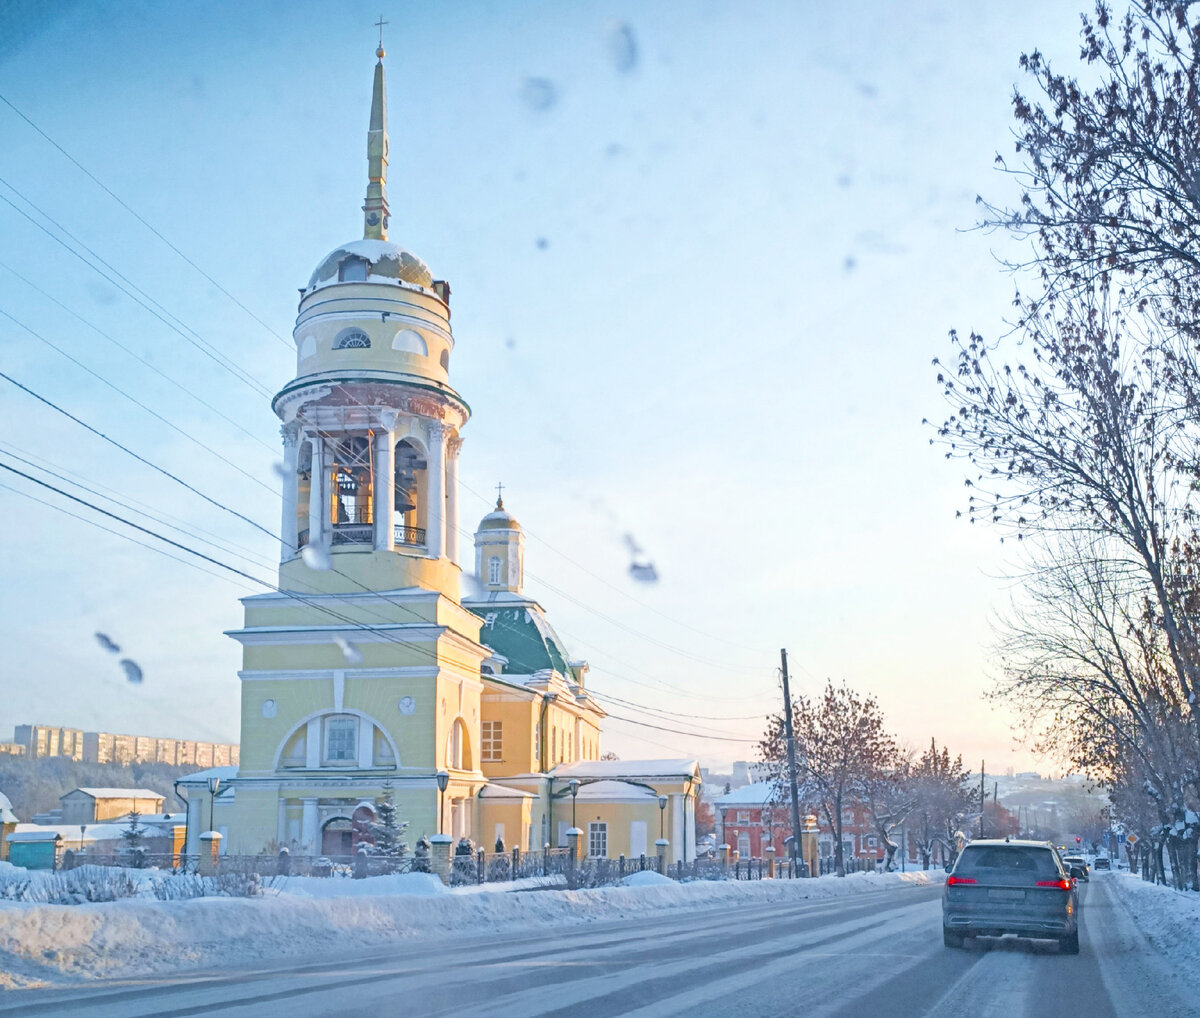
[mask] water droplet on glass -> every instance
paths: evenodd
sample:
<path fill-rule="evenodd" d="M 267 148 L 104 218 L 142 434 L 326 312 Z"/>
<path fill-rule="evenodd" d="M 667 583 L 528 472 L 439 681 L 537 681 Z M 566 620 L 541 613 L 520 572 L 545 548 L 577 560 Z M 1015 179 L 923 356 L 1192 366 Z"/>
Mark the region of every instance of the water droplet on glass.
<path fill-rule="evenodd" d="M 287 478 L 287 470 L 285 465 L 281 462 L 276 461 L 272 465 L 272 470 L 281 480 Z"/>
<path fill-rule="evenodd" d="M 305 564 L 311 569 L 321 571 L 328 571 L 332 565 L 329 550 L 321 546 L 310 545 L 304 546 L 301 550 L 301 556 Z"/>
<path fill-rule="evenodd" d="M 530 109 L 537 112 L 543 112 L 551 108 L 556 103 L 558 95 L 557 87 L 550 79 L 538 77 L 528 77 L 523 80 L 518 93 L 521 101 Z"/>
<path fill-rule="evenodd" d="M 635 562 L 630 565 L 629 570 L 630 574 L 634 580 L 643 583 L 656 583 L 659 579 L 655 568 L 653 564 L 649 562 Z"/>
<path fill-rule="evenodd" d="M 340 637 L 334 637 L 334 641 L 341 651 L 346 661 L 353 664 L 360 664 L 363 660 L 363 656 L 356 646 L 351 643 L 344 638 Z"/>
<path fill-rule="evenodd" d="M 126 679 L 131 683 L 140 685 L 143 681 L 143 672 L 139 665 L 135 662 L 127 658 L 120 660 L 119 665 L 123 669 Z"/>
<path fill-rule="evenodd" d="M 94 635 L 96 640 L 103 649 L 112 653 L 119 653 L 121 648 L 106 634 L 97 631 Z"/>
<path fill-rule="evenodd" d="M 635 69 L 638 63 L 639 55 L 636 37 L 632 28 L 628 23 L 614 22 L 608 29 L 606 40 L 606 47 L 614 67 L 621 73 L 629 73 Z"/>

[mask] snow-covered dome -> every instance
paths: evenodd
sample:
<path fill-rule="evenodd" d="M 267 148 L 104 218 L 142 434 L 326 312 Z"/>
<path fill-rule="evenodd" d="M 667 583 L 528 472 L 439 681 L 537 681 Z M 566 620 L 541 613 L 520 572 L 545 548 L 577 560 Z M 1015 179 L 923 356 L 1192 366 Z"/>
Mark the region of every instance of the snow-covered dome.
<path fill-rule="evenodd" d="M 498 530 L 521 530 L 520 525 L 512 515 L 504 509 L 502 501 L 498 500 L 497 508 L 485 516 L 481 521 L 478 528 L 479 531 Z"/>
<path fill-rule="evenodd" d="M 342 281 L 370 281 L 377 276 L 379 281 L 393 280 L 430 288 L 433 282 L 432 274 L 423 261 L 413 253 L 385 240 L 363 239 L 342 244 L 327 255 L 321 262 L 310 278 L 307 291 Z"/>

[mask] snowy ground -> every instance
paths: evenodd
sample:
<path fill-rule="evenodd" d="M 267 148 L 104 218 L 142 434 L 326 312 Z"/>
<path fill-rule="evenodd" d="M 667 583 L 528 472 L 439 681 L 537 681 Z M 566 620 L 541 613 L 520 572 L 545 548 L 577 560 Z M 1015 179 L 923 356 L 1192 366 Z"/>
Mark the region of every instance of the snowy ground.
<path fill-rule="evenodd" d="M 86 980 L 179 972 L 183 968 L 241 967 L 255 962 L 345 953 L 438 935 L 508 933 L 616 919 L 650 918 L 692 910 L 859 895 L 883 889 L 941 883 L 942 873 L 858 874 L 842 879 L 677 883 L 653 873 L 627 877 L 626 886 L 574 891 L 547 889 L 539 879 L 448 890 L 430 875 L 412 874 L 356 880 L 294 877 L 268 888 L 260 899 L 205 898 L 183 901 L 157 901 L 151 883 L 157 877 L 138 871 L 127 871 L 143 882 L 140 897 L 103 904 L 57 905 L 0 902 L 0 988 L 64 985 Z"/>
<path fill-rule="evenodd" d="M 1135 924 L 1158 951 L 1182 977 L 1189 978 L 1196 983 L 1196 999 L 1200 1001 L 1200 894 L 1193 892 L 1180 892 L 1168 887 L 1147 882 L 1137 875 L 1119 871 L 1097 878 L 1109 880 L 1118 900 Z"/>

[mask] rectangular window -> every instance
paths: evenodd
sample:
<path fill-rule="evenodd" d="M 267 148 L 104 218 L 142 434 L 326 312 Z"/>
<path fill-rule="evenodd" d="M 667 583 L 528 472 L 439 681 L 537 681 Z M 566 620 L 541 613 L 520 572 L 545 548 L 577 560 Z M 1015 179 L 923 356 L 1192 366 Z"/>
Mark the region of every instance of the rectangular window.
<path fill-rule="evenodd" d="M 749 811 L 738 811 L 736 823 L 740 825 L 746 825 L 750 823 L 749 816 Z"/>
<path fill-rule="evenodd" d="M 608 853 L 607 844 L 607 824 L 602 822 L 590 822 L 588 829 L 588 856 L 595 858 L 607 858 Z"/>
<path fill-rule="evenodd" d="M 357 761 L 357 721 L 353 718 L 330 718 L 326 723 L 326 760 L 330 762 L 343 763 L 353 763 Z"/>
<path fill-rule="evenodd" d="M 483 762 L 502 762 L 502 721 L 482 721 L 481 726 L 481 736 L 482 748 L 481 757 Z"/>

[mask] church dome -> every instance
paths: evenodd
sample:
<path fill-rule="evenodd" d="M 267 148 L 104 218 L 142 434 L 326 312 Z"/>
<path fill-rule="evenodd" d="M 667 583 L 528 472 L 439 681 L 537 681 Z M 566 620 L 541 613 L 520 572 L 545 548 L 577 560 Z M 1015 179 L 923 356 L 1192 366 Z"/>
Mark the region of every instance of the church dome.
<path fill-rule="evenodd" d="M 363 239 L 342 244 L 327 255 L 320 263 L 310 279 L 306 290 L 310 291 L 324 286 L 343 281 L 378 282 L 392 280 L 428 288 L 432 287 L 433 279 L 430 270 L 417 255 L 385 240 Z"/>
<path fill-rule="evenodd" d="M 498 500 L 496 509 L 484 516 L 479 525 L 478 531 L 501 530 L 521 530 L 520 524 L 513 516 L 504 509 L 502 500 Z"/>

